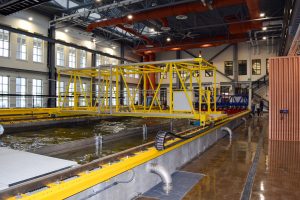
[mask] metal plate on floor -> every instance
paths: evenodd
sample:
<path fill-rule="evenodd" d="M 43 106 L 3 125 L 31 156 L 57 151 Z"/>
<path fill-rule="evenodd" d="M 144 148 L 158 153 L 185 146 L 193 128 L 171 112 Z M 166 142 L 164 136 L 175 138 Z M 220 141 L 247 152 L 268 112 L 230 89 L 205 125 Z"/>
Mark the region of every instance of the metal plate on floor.
<path fill-rule="evenodd" d="M 172 174 L 173 189 L 172 190 L 169 194 L 166 194 L 163 190 L 163 184 L 162 182 L 155 186 L 141 196 L 146 197 L 153 198 L 161 200 L 181 200 L 193 187 L 196 184 L 202 179 L 203 175 L 203 174 L 180 171 L 178 171 Z"/>
<path fill-rule="evenodd" d="M 45 175 L 71 167 L 77 165 L 77 163 L 73 161 L 66 160 L 40 155 L 22 151 L 15 150 L 3 147 L 0 147 L 0 190 L 41 176 Z"/>

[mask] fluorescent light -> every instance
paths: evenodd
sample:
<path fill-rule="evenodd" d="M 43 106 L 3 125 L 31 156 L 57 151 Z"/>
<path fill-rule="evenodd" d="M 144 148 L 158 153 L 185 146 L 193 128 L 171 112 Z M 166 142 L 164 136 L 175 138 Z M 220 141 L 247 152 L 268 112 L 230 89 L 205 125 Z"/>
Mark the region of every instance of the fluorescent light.
<path fill-rule="evenodd" d="M 168 42 L 172 41 L 171 40 L 171 38 L 169 37 L 165 40 Z"/>
<path fill-rule="evenodd" d="M 133 16 L 131 14 L 126 17 L 130 20 L 133 19 Z"/>
<path fill-rule="evenodd" d="M 153 28 L 148 29 L 151 31 L 149 32 L 155 32 L 155 29 Z"/>
<path fill-rule="evenodd" d="M 267 30 L 267 27 L 263 27 L 262 30 L 265 31 Z"/>
<path fill-rule="evenodd" d="M 70 31 L 67 29 L 65 29 L 64 32 L 66 32 L 66 33 Z"/>
<path fill-rule="evenodd" d="M 265 40 L 268 38 L 265 36 L 264 35 L 262 39 Z"/>
<path fill-rule="evenodd" d="M 116 46 L 112 46 L 113 49 L 116 49 Z"/>
<path fill-rule="evenodd" d="M 260 17 L 265 17 L 265 13 L 260 13 Z"/>
<path fill-rule="evenodd" d="M 29 21 L 33 21 L 33 18 L 31 17 L 28 18 Z"/>

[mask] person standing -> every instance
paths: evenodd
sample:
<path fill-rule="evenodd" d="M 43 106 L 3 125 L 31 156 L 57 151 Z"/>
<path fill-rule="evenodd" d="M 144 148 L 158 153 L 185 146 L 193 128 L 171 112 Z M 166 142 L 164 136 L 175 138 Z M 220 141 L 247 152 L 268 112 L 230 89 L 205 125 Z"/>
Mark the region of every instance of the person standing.
<path fill-rule="evenodd" d="M 259 117 L 261 112 L 259 103 L 257 103 L 256 106 L 257 116 Z"/>
<path fill-rule="evenodd" d="M 260 105 L 259 105 L 260 107 L 261 117 L 263 114 L 264 103 L 263 99 L 260 99 Z"/>

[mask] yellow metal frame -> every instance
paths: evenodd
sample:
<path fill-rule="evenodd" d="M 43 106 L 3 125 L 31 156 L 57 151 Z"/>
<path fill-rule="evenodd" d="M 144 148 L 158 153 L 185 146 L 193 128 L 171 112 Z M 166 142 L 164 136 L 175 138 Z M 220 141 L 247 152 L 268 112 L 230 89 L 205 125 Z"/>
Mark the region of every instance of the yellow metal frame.
<path fill-rule="evenodd" d="M 109 164 L 101 165 L 102 168 L 93 171 L 80 173 L 77 177 L 68 181 L 57 182 L 48 184 L 46 189 L 31 195 L 21 194 L 19 195 L 25 200 L 35 200 L 37 199 L 42 200 L 65 199 L 76 194 L 114 177 L 147 162 L 171 151 L 208 134 L 208 133 L 217 129 L 224 125 L 224 123 L 228 122 L 232 120 L 236 119 L 249 113 L 251 111 L 246 111 L 239 114 L 228 118 L 216 124 L 216 126 L 207 131 L 192 138 L 183 141 L 179 143 L 177 143 L 180 139 L 176 139 L 168 141 L 166 145 L 174 144 L 174 145 L 162 151 L 158 151 L 153 147 L 149 148 L 145 151 L 137 152 L 134 156 L 121 158 L 120 162 Z M 192 134 L 199 131 L 198 129 L 188 134 Z M 8 200 L 16 200 L 16 197 L 12 197 Z"/>
<path fill-rule="evenodd" d="M 197 58 L 193 59 L 177 60 L 168 61 L 139 63 L 134 63 L 122 65 L 108 66 L 102 66 L 95 68 L 72 69 L 60 68 L 57 69 L 58 75 L 58 81 L 60 81 L 62 74 L 69 77 L 67 89 L 63 97 L 59 91 L 59 104 L 62 111 L 99 115 L 126 116 L 149 117 L 184 118 L 190 118 L 199 120 L 204 123 L 213 120 L 211 116 L 222 113 L 216 111 L 216 67 L 202 58 Z M 191 109 L 182 111 L 174 110 L 173 87 L 173 72 L 177 74 L 181 87 L 180 89 L 176 89 L 176 91 L 181 91 L 185 94 Z M 163 79 L 159 80 L 157 86 L 153 85 L 150 79 L 152 73 L 160 74 L 161 73 L 167 73 L 169 78 L 168 86 L 169 90 L 167 97 L 169 101 L 169 107 L 163 106 L 160 100 L 160 91 L 163 83 Z M 199 89 L 199 110 L 194 110 L 193 102 L 187 92 L 193 91 L 192 76 L 196 71 L 199 75 L 197 82 Z M 206 70 L 213 70 L 213 80 L 212 89 L 213 95 L 211 95 L 211 91 L 202 89 L 202 72 Z M 92 92 L 88 95 L 80 93 L 82 89 L 82 77 L 90 78 L 90 91 L 92 91 L 92 84 L 98 84 L 98 91 Z M 140 75 L 137 86 L 131 93 L 128 79 L 125 75 L 136 75 Z M 128 95 L 128 106 L 121 105 L 119 100 L 120 94 L 124 91 L 120 91 L 120 81 L 123 81 L 125 90 L 124 94 Z M 78 98 L 83 98 L 86 103 L 85 107 L 78 107 Z M 74 92 L 69 95 L 74 97 L 67 97 L 68 91 L 72 82 L 74 83 Z M 70 98 L 74 98 L 74 106 L 70 108 L 66 103 Z M 181 77 L 182 73 L 191 75 L 189 83 L 186 83 L 186 77 Z M 208 105 L 207 111 L 201 111 L 201 105 L 205 103 Z M 141 100 L 136 103 L 136 93 L 142 95 Z M 149 104 L 147 101 L 149 96 L 153 97 Z M 97 94 L 97 99 L 93 102 L 93 97 Z M 142 90 L 140 87 L 142 81 L 144 86 Z M 149 83 L 149 89 L 146 88 L 147 82 Z M 123 107 L 128 107 L 125 113 Z M 213 106 L 211 109 L 211 103 Z M 115 99 L 113 104 L 113 99 Z"/>

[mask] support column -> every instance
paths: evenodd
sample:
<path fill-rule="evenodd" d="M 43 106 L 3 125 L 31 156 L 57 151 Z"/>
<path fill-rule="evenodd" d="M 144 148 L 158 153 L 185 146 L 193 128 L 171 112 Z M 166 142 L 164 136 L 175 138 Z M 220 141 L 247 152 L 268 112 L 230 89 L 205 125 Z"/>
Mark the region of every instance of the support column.
<path fill-rule="evenodd" d="M 120 105 L 124 105 L 124 81 L 120 75 L 119 81 L 120 81 L 119 87 L 120 86 L 119 90 L 120 92 L 119 96 L 120 98 Z M 125 58 L 125 47 L 124 43 L 121 43 L 120 48 L 120 56 L 121 58 Z M 124 60 L 121 60 L 120 63 L 123 64 L 124 64 Z"/>
<path fill-rule="evenodd" d="M 180 89 L 182 85 L 177 74 L 176 75 L 176 89 Z M 178 50 L 176 52 L 176 59 L 181 59 L 181 52 L 182 51 Z M 192 78 L 191 76 L 190 78 Z"/>
<path fill-rule="evenodd" d="M 233 82 L 234 82 L 233 84 L 233 88 L 234 94 L 236 94 L 236 90 L 238 85 L 238 45 L 236 42 L 233 46 L 233 69 L 234 73 Z"/>
<path fill-rule="evenodd" d="M 96 101 L 96 83 L 97 85 L 96 81 L 97 82 L 95 77 L 93 77 L 91 83 L 92 81 L 92 96 L 89 98 L 92 98 L 92 106 L 95 105 Z M 96 53 L 92 53 L 91 58 L 91 67 L 96 67 Z M 100 90 L 100 88 L 97 89 Z"/>
<path fill-rule="evenodd" d="M 49 42 L 48 43 L 48 49 L 47 60 L 47 64 L 49 71 L 48 77 L 49 79 L 48 81 L 49 89 L 48 93 L 49 97 L 53 97 L 52 98 L 48 98 L 47 103 L 47 107 L 51 108 L 56 107 L 56 98 L 53 98 L 54 97 L 56 96 L 56 77 L 55 58 L 55 43 Z M 50 38 L 55 39 L 55 27 L 50 27 L 48 30 L 48 37 Z"/>

